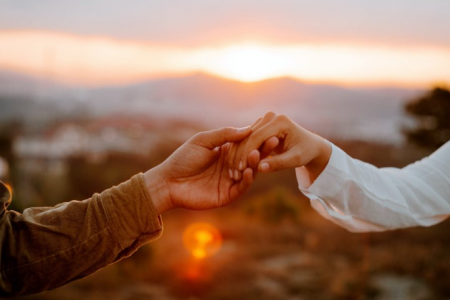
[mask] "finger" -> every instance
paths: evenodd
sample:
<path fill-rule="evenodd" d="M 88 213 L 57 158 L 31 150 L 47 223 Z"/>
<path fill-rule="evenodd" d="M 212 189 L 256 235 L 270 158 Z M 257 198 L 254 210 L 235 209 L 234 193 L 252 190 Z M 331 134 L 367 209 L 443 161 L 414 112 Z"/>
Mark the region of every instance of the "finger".
<path fill-rule="evenodd" d="M 277 171 L 290 168 L 294 168 L 299 165 L 300 165 L 301 155 L 300 153 L 296 153 L 295 148 L 291 149 L 291 150 L 278 155 L 266 158 L 262 160 L 259 164 L 258 170 L 265 173 Z"/>
<path fill-rule="evenodd" d="M 263 159 L 270 155 L 279 144 L 280 140 L 276 137 L 274 136 L 265 141 L 260 151 L 261 155 L 260 154 L 260 159 Z"/>
<path fill-rule="evenodd" d="M 251 130 L 256 129 L 257 129 L 258 125 L 261 121 L 263 118 L 258 118 L 250 127 L 253 129 Z"/>
<path fill-rule="evenodd" d="M 274 119 L 257 130 L 252 133 L 247 139 L 244 144 L 242 142 L 237 152 L 235 158 L 235 167 L 242 166 L 240 167 L 246 168 L 246 163 L 241 164 L 241 160 L 242 161 L 246 162 L 248 155 L 251 151 L 255 149 L 259 149 L 265 141 L 272 137 L 277 137 L 281 135 L 284 124 L 282 122 L 276 121 L 279 119 L 275 118 Z"/>
<path fill-rule="evenodd" d="M 261 119 L 260 117 L 256 123 L 251 126 L 253 131 L 254 131 L 260 128 L 269 122 L 274 118 L 278 115 L 277 114 L 271 111 L 268 111 Z"/>
<path fill-rule="evenodd" d="M 245 193 L 251 185 L 253 181 L 253 170 L 249 168 L 247 168 L 243 173 L 243 179 L 232 186 L 230 190 L 230 200 L 233 201 L 235 200 Z"/>
<path fill-rule="evenodd" d="M 234 143 L 232 148 L 231 153 L 228 157 L 228 158 L 227 162 L 230 168 L 234 169 L 234 157 L 238 148 L 239 145 L 235 143 Z M 259 125 L 263 119 L 264 118 L 260 117 L 251 125 L 250 126 L 250 127 L 252 130 L 253 131 L 259 128 L 261 126 Z"/>
<path fill-rule="evenodd" d="M 235 143 L 233 143 L 231 147 L 230 151 L 227 157 L 228 174 L 229 174 L 230 179 L 240 180 L 240 170 L 236 170 L 234 167 L 234 160 L 239 144 Z M 250 127 L 252 130 L 256 128 L 260 128 L 258 126 L 263 118 L 258 118 Z"/>
<path fill-rule="evenodd" d="M 252 131 L 250 127 L 238 128 L 234 128 L 229 127 L 208 131 L 202 132 L 197 134 L 192 138 L 190 142 L 197 145 L 213 150 L 214 148 L 219 147 L 228 142 L 239 142 L 246 138 Z"/>
<path fill-rule="evenodd" d="M 240 181 L 241 179 L 241 171 L 237 170 L 239 169 L 234 169 L 233 175 L 235 176 L 233 177 L 235 181 Z"/>
<path fill-rule="evenodd" d="M 243 173 L 243 177 L 240 183 L 239 184 L 239 188 L 240 192 L 244 193 L 251 185 L 253 181 L 253 171 L 251 168 L 247 168 Z"/>
<path fill-rule="evenodd" d="M 256 177 L 258 169 L 259 162 L 266 157 L 271 154 L 273 150 L 277 147 L 279 143 L 279 139 L 275 137 L 271 137 L 263 144 L 261 152 L 258 150 L 254 150 L 249 153 L 248 158 L 248 165 L 253 171 L 253 178 L 256 179 Z"/>
<path fill-rule="evenodd" d="M 235 170 L 233 166 L 234 158 L 236 154 L 237 150 L 239 146 L 239 143 L 234 143 L 232 144 L 231 145 L 229 153 L 228 151 L 227 159 L 227 163 L 229 175 L 231 179 L 234 179 L 235 177 Z"/>
<path fill-rule="evenodd" d="M 248 166 L 254 170 L 257 170 L 260 160 L 260 153 L 258 150 L 254 150 L 249 154 L 248 159 Z"/>
<path fill-rule="evenodd" d="M 260 153 L 258 150 L 254 150 L 249 154 L 248 159 L 248 165 L 253 171 L 253 179 L 255 180 L 257 176 L 258 172 L 258 167 L 260 160 Z"/>
<path fill-rule="evenodd" d="M 223 152 L 224 150 L 224 160 L 223 164 L 224 166 L 223 170 L 230 179 L 233 179 L 233 176 L 230 169 L 225 166 L 227 166 L 227 162 L 228 156 L 230 153 L 234 144 L 235 143 L 226 143 L 226 144 L 218 148 L 218 149 L 222 149 Z"/>
<path fill-rule="evenodd" d="M 234 157 L 234 160 L 232 165 L 231 168 L 234 169 L 241 171 L 245 169 L 247 166 L 246 161 L 247 163 L 247 161 L 246 157 L 238 157 L 236 156 L 239 152 L 240 148 L 247 143 L 248 137 L 246 141 L 245 139 L 239 146 L 235 156 Z M 273 120 L 273 119 L 278 115 L 273 112 L 269 111 L 271 112 L 266 113 L 263 118 L 259 121 L 255 122 L 252 126 L 252 132 L 254 132 L 258 130 Z"/>
<path fill-rule="evenodd" d="M 237 151 L 238 147 L 239 149 L 240 144 L 233 144 L 233 146 L 231 150 L 229 156 L 228 154 L 227 164 L 229 168 L 229 176 L 235 180 L 240 180 L 241 176 L 241 171 L 244 169 L 235 168 L 234 165 L 234 161 Z M 252 131 L 257 129 L 261 126 L 262 122 L 266 123 L 268 121 L 266 120 L 263 121 L 263 117 L 259 117 L 250 127 Z M 265 116 L 266 118 L 267 120 L 267 116 Z M 253 169 L 256 170 L 257 168 Z"/>

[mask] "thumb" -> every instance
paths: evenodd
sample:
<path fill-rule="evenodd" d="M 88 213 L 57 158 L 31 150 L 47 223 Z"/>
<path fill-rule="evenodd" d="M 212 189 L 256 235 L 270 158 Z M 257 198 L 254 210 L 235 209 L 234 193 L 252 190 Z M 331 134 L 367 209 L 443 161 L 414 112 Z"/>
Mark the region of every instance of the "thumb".
<path fill-rule="evenodd" d="M 298 154 L 294 153 L 294 151 L 288 151 L 281 154 L 275 156 L 269 157 L 261 161 L 258 168 L 260 172 L 266 173 L 271 172 L 277 171 L 290 168 L 294 168 L 298 166 Z"/>
<path fill-rule="evenodd" d="M 219 147 L 223 145 L 228 142 L 240 142 L 249 135 L 252 131 L 250 127 L 236 128 L 226 127 L 228 128 L 224 128 L 203 132 L 197 134 L 191 139 L 191 143 L 213 150 L 214 148 Z"/>

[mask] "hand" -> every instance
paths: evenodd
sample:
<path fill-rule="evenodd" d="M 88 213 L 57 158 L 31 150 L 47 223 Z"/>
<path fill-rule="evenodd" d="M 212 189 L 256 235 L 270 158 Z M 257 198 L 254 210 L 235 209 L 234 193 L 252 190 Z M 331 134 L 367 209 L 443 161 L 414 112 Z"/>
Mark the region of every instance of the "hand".
<path fill-rule="evenodd" d="M 275 155 L 261 160 L 258 166 L 258 170 L 262 172 L 271 172 L 283 169 L 305 166 L 313 182 L 325 168 L 331 155 L 331 144 L 323 138 L 308 131 L 298 125 L 285 116 L 269 112 L 253 126 L 253 133 L 235 147 L 234 147 L 228 156 L 227 165 L 234 173 L 239 172 L 238 178 L 240 178 L 240 172 L 248 167 L 247 158 L 255 149 L 259 149 L 265 142 L 274 137 L 278 139 L 280 143 L 274 149 Z"/>
<path fill-rule="evenodd" d="M 274 136 L 265 141 L 256 151 L 256 149 L 250 152 L 249 156 L 251 164 L 249 164 L 249 167 L 252 168 L 254 176 L 255 178 L 258 171 L 258 165 L 260 161 L 270 155 L 273 151 L 279 144 L 279 139 Z M 234 161 L 237 151 L 241 143 L 245 143 L 247 139 L 239 143 L 233 143 L 230 148 L 228 156 L 227 161 L 230 162 Z M 240 169 L 229 168 L 229 172 L 230 178 L 238 181 L 242 179 Z M 260 117 L 255 123 L 250 126 L 252 132 L 260 128 L 267 121 Z"/>
<path fill-rule="evenodd" d="M 199 210 L 220 207 L 228 204 L 235 200 L 245 193 L 253 181 L 255 174 L 251 168 L 242 169 L 243 173 L 241 181 L 237 182 L 230 178 L 229 171 L 225 164 L 231 144 L 241 141 L 251 133 L 252 129 L 248 127 L 242 129 L 226 128 L 200 133 L 196 135 L 178 149 L 163 163 L 145 173 L 146 182 L 156 208 L 160 213 L 176 207 Z M 256 168 L 259 161 L 259 154 L 254 153 L 247 158 L 245 163 Z"/>

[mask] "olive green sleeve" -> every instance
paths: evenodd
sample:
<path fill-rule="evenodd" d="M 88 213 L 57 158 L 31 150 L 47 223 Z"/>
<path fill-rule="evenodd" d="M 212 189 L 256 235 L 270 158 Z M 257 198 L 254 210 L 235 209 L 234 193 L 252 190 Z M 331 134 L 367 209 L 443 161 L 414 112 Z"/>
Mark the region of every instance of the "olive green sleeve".
<path fill-rule="evenodd" d="M 100 194 L 95 194 L 89 199 L 82 201 L 73 201 L 60 204 L 54 207 L 41 207 L 25 209 L 23 214 L 2 209 L 0 223 L 0 264 L 1 268 L 0 287 L 0 297 L 8 297 L 28 294 L 56 288 L 74 280 L 84 277 L 106 266 L 130 255 L 142 245 L 159 237 L 162 232 L 162 222 L 153 205 L 142 174 L 138 174 L 129 180 Z"/>

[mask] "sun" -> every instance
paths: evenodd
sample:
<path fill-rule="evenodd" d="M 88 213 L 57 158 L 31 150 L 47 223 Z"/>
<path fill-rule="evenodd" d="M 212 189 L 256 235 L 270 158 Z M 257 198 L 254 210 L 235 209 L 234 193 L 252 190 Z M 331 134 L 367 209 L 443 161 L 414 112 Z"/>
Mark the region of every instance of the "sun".
<path fill-rule="evenodd" d="M 241 45 L 236 45 L 227 47 L 216 53 L 216 59 L 208 68 L 210 72 L 224 77 L 247 82 L 252 82 L 282 76 L 289 65 L 289 60 L 287 56 L 283 54 L 283 51 L 270 46 L 254 44 L 245 44 Z"/>

